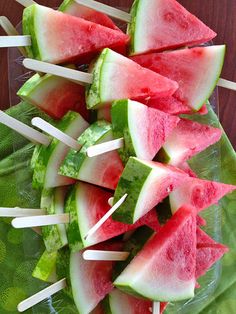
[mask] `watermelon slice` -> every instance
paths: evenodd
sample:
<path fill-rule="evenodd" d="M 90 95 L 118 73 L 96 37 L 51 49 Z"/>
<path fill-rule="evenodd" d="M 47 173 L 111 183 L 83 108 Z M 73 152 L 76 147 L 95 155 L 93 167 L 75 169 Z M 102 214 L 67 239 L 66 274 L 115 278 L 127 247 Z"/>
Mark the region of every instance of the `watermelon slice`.
<path fill-rule="evenodd" d="M 168 52 L 160 53 L 155 53 L 139 56 L 135 56 L 131 59 L 142 66 L 147 68 L 177 82 L 179 84 L 179 88 L 173 96 L 173 99 L 180 103 L 197 111 L 203 106 L 212 93 L 220 76 L 224 61 L 225 51 L 225 45 L 218 45 L 220 46 L 199 47 Z"/>
<path fill-rule="evenodd" d="M 196 178 L 189 178 L 185 182 L 169 195 L 170 205 L 172 213 L 176 212 L 178 209 L 184 205 L 190 205 L 195 208 L 198 212 L 205 209 L 214 204 L 218 203 L 219 200 L 227 194 L 232 192 L 232 191 L 236 190 L 236 186 L 230 185 L 225 184 L 217 182 L 204 180 Z"/>
<path fill-rule="evenodd" d="M 148 99 L 144 102 L 143 103 L 149 107 L 160 110 L 166 113 L 174 115 L 184 114 L 188 114 L 191 113 L 191 108 L 186 105 L 185 105 L 180 101 L 178 100 L 173 96 L 169 97 L 161 98 L 154 98 Z"/>
<path fill-rule="evenodd" d="M 113 132 L 115 138 L 124 138 L 124 147 L 119 150 L 120 157 L 125 164 L 130 156 L 135 156 L 144 160 L 152 160 L 163 145 L 166 140 L 180 120 L 178 117 L 173 116 L 166 114 L 161 111 L 150 108 L 138 102 L 127 100 L 120 100 L 113 103 L 111 112 Z"/>
<path fill-rule="evenodd" d="M 115 189 L 118 182 L 120 176 L 123 170 L 122 162 L 117 151 L 112 151 L 108 153 L 91 158 L 87 157 L 87 148 L 93 145 L 108 141 L 113 139 L 112 134 L 112 125 L 105 121 L 98 121 L 93 124 L 82 134 L 78 140 L 81 145 L 84 145 L 79 152 L 71 150 L 66 157 L 60 169 L 59 174 L 90 183 L 110 189 Z"/>
<path fill-rule="evenodd" d="M 183 207 L 177 211 L 167 223 L 162 227 L 160 231 L 149 240 L 144 247 L 115 281 L 114 285 L 120 289 L 134 295 L 139 295 L 151 300 L 167 302 L 172 301 L 176 301 L 190 298 L 194 296 L 196 259 L 196 216 L 191 208 Z"/>
<path fill-rule="evenodd" d="M 77 84 L 66 79 L 51 75 L 47 74 L 43 76 L 38 75 L 40 74 L 35 74 L 24 84 L 18 92 L 17 95 L 26 101 L 38 107 L 52 117 L 58 119 L 62 118 L 66 113 L 70 110 L 78 112 L 88 121 L 89 116 L 85 103 L 85 90 L 83 86 Z"/>
<path fill-rule="evenodd" d="M 70 214 L 71 220 L 67 230 L 68 239 L 70 247 L 73 252 L 77 251 L 81 249 L 107 240 L 131 230 L 135 229 L 140 226 L 145 224 L 154 226 L 157 231 L 158 222 L 155 210 L 151 211 L 134 225 L 129 225 L 115 221 L 110 218 L 101 226 L 97 232 L 86 239 L 84 239 L 89 230 L 106 214 L 110 208 L 108 201 L 112 194 L 98 187 L 85 183 L 79 182 L 73 189 L 68 197 L 65 208 L 65 211 Z"/>
<path fill-rule="evenodd" d="M 220 129 L 188 120 L 184 119 L 181 119 L 176 128 L 167 139 L 165 143 L 159 153 L 158 160 L 162 161 L 175 166 L 181 166 L 182 163 L 203 150 L 220 140 L 222 133 Z"/>
<path fill-rule="evenodd" d="M 228 251 L 227 247 L 221 244 L 216 242 L 211 238 L 202 230 L 199 228 L 197 228 L 197 245 L 196 266 L 196 278 L 200 278 L 199 277 L 204 275 L 208 269 Z"/>
<path fill-rule="evenodd" d="M 177 83 L 149 70 L 142 67 L 133 61 L 107 48 L 108 49 L 104 49 L 93 68 L 93 73 L 94 77 L 93 84 L 88 87 L 86 100 L 88 109 L 96 109 L 107 105 L 115 100 L 124 99 L 133 99 L 141 101 L 151 97 L 167 97 L 172 95 L 176 91 L 178 87 Z"/>
<path fill-rule="evenodd" d="M 149 314 L 152 312 L 153 302 L 139 298 L 133 296 L 125 293 L 117 289 L 113 289 L 111 293 L 108 296 L 106 302 L 106 313 L 117 314 L 124 314 L 122 313 L 131 314 Z M 159 314 L 163 313 L 167 305 L 167 303 L 161 302 L 160 305 L 160 310 Z"/>
<path fill-rule="evenodd" d="M 175 0 L 135 0 L 132 7 L 131 12 L 132 20 L 128 28 L 128 33 L 131 37 L 130 53 L 135 54 L 146 53 L 152 51 L 158 51 L 201 44 L 209 41 L 215 37 L 216 33 L 209 28 L 196 17 L 189 12 Z"/>
<path fill-rule="evenodd" d="M 86 314 L 90 313 L 107 294 L 110 293 L 113 288 L 112 279 L 112 269 L 115 262 L 105 261 L 87 261 L 83 259 L 82 255 L 83 251 L 78 252 L 70 254 L 70 279 L 74 301 L 78 310 L 82 314 Z M 91 248 L 91 249 L 104 250 L 109 250 L 114 251 L 118 250 L 122 247 L 120 243 L 104 243 Z"/>
<path fill-rule="evenodd" d="M 52 63 L 80 62 L 79 61 L 85 62 L 81 58 L 85 56 L 92 57 L 101 50 L 106 47 L 114 47 L 127 44 L 130 37 L 119 31 L 114 30 L 92 22 L 87 21 L 81 18 L 72 16 L 40 5 L 35 4 L 25 8 L 23 15 L 23 34 L 32 36 L 32 46 L 26 47 L 29 57 Z"/>
<path fill-rule="evenodd" d="M 60 187 L 55 189 L 43 190 L 41 198 L 41 208 L 46 210 L 48 214 L 52 215 L 57 214 L 64 214 L 64 204 L 67 191 L 67 187 Z M 42 227 L 42 233 L 45 246 L 48 252 L 53 252 L 57 251 L 68 244 L 66 232 L 66 226 L 63 224 L 57 224 L 59 225 L 47 226 Z"/>
<path fill-rule="evenodd" d="M 32 275 L 33 277 L 43 281 L 48 282 L 54 283 L 57 280 L 56 269 L 57 251 L 49 253 L 46 249 L 44 252 L 37 263 L 34 270 L 33 271 Z"/>
<path fill-rule="evenodd" d="M 129 194 L 124 202 L 116 211 L 113 215 L 114 219 L 122 222 L 131 224 L 135 222 L 152 209 L 175 189 L 182 184 L 189 177 L 186 173 L 174 167 L 164 165 L 160 163 L 148 161 L 144 161 L 134 157 L 130 157 L 122 174 L 115 192 L 114 199 L 115 204 L 125 193 Z"/>
<path fill-rule="evenodd" d="M 64 0 L 60 6 L 58 10 L 64 13 L 78 17 L 104 26 L 115 30 L 121 31 L 110 18 L 106 15 L 102 13 L 77 3 L 73 0 Z"/>
<path fill-rule="evenodd" d="M 74 180 L 58 174 L 59 168 L 66 155 L 69 151 L 69 148 L 64 144 L 56 139 L 53 139 L 51 143 L 48 147 L 37 145 L 34 152 L 32 159 L 31 164 L 33 171 L 33 187 L 40 189 L 45 188 L 45 189 L 50 188 L 67 185 L 74 183 Z M 80 114 L 75 112 L 69 111 L 57 125 L 58 128 L 70 136 L 74 138 L 79 137 L 82 132 L 88 127 L 88 123 L 84 120 Z"/>
<path fill-rule="evenodd" d="M 97 111 L 97 120 L 105 120 L 111 123 L 111 106 L 107 106 L 105 107 L 99 108 Z"/>

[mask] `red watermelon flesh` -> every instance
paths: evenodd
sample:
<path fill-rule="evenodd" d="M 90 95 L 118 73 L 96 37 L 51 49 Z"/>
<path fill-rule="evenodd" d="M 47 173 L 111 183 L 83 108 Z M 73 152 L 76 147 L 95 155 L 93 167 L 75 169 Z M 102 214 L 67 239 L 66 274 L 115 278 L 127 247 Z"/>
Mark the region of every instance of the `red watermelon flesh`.
<path fill-rule="evenodd" d="M 115 24 L 107 15 L 82 5 L 77 3 L 73 0 L 68 0 L 70 1 L 64 1 L 60 7 L 59 10 L 67 14 L 82 18 L 91 22 L 102 25 L 109 28 L 116 30 L 121 31 Z"/>
<path fill-rule="evenodd" d="M 38 51 L 34 45 L 28 48 L 29 52 L 29 56 L 33 54 L 33 57 L 50 63 L 54 63 L 79 62 L 84 61 L 84 57 L 90 57 L 99 52 L 106 47 L 114 48 L 118 46 L 126 45 L 129 40 L 129 36 L 119 31 L 111 29 L 95 23 L 87 21 L 81 18 L 75 17 L 52 9 L 37 5 L 33 5 L 25 9 L 25 15 L 27 14 L 27 10 L 33 10 L 33 17 L 34 27 L 33 34 L 28 34 L 35 38 L 35 42 L 40 49 Z M 25 36 L 28 29 L 25 27 Z M 25 19 L 25 24 L 30 22 Z"/>
<path fill-rule="evenodd" d="M 194 207 L 198 212 L 207 208 L 212 205 L 216 204 L 219 200 L 227 194 L 232 192 L 232 191 L 236 190 L 236 186 L 221 183 L 217 182 L 188 177 L 184 183 L 172 192 L 169 196 L 170 204 L 172 213 L 179 209 L 182 205 L 188 205 Z"/>
<path fill-rule="evenodd" d="M 148 1 L 139 1 L 138 6 L 134 7 L 135 12 L 132 13 L 135 15 L 134 26 L 130 26 L 131 33 L 134 38 L 131 52 L 137 54 L 152 51 L 157 51 L 170 49 L 174 49 L 180 47 L 191 46 L 201 44 L 207 42 L 215 37 L 216 33 L 209 28 L 196 17 L 189 12 L 175 0 L 150 0 Z"/>
<path fill-rule="evenodd" d="M 79 313 L 90 313 L 108 293 L 110 293 L 113 288 L 112 279 L 112 273 L 114 262 L 106 261 L 88 261 L 83 259 L 82 255 L 84 251 L 80 251 L 75 253 L 71 253 L 70 258 L 70 279 L 74 301 L 78 309 Z M 118 251 L 122 249 L 122 243 L 103 243 L 90 248 L 95 250 Z"/>
<path fill-rule="evenodd" d="M 224 59 L 225 46 L 221 46 L 198 47 L 190 49 L 184 49 L 175 51 L 160 53 L 155 53 L 133 57 L 132 60 L 136 62 L 142 66 L 147 68 L 177 82 L 179 84 L 179 88 L 172 97 L 185 106 L 191 108 L 196 111 L 200 109 L 212 93 L 221 72 Z"/>
<path fill-rule="evenodd" d="M 76 192 L 77 210 L 80 228 L 81 238 L 84 239 L 84 237 L 91 228 L 109 211 L 110 207 L 108 203 L 109 198 L 113 196 L 111 193 L 100 188 L 89 184 L 81 182 L 77 184 Z M 126 224 L 119 222 L 115 221 L 110 217 L 99 229 L 94 235 L 92 235 L 85 240 L 83 240 L 83 244 L 87 247 L 107 240 L 131 230 L 133 230 L 140 226 L 145 225 L 149 226 L 155 231 L 159 231 L 160 227 L 155 209 L 153 209 L 133 225 Z"/>
<path fill-rule="evenodd" d="M 181 119 L 177 126 L 168 138 L 163 147 L 164 152 L 169 158 L 169 164 L 176 166 L 181 166 L 182 163 L 198 153 L 199 153 L 205 149 L 209 146 L 217 142 L 221 138 L 222 132 L 220 129 L 212 127 L 208 125 L 200 124 L 196 122 L 185 119 Z"/>
<path fill-rule="evenodd" d="M 134 258 L 121 274 L 114 282 L 116 287 L 129 293 L 137 293 L 142 296 L 151 300 L 168 302 L 194 297 L 196 258 L 196 216 L 192 208 L 182 207 L 171 218 L 145 245 L 141 251 Z"/>
<path fill-rule="evenodd" d="M 208 269 L 228 251 L 227 247 L 221 244 L 216 242 L 210 237 L 202 230 L 199 228 L 197 228 L 197 245 L 196 266 L 196 278 L 198 278 L 206 273 Z"/>
<path fill-rule="evenodd" d="M 201 217 L 202 216 L 197 215 L 196 218 L 197 226 L 206 226 L 207 223 L 206 220 Z"/>
<path fill-rule="evenodd" d="M 173 96 L 169 97 L 163 98 L 152 98 L 148 99 L 144 102 L 145 104 L 146 105 L 155 109 L 157 109 L 169 114 L 177 115 L 182 114 L 187 114 L 191 113 L 191 111 L 190 107 L 186 106 Z"/>
<path fill-rule="evenodd" d="M 96 307 L 90 314 L 106 314 L 104 309 L 102 303 L 99 303 Z"/>

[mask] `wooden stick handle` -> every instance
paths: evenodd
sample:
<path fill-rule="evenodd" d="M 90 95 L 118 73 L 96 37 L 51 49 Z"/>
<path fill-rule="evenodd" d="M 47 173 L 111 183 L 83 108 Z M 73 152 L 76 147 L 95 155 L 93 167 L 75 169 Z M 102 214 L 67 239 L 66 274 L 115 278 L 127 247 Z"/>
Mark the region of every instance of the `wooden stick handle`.
<path fill-rule="evenodd" d="M 220 78 L 217 84 L 220 88 L 221 87 L 235 91 L 236 91 L 236 82 L 234 82 Z"/>
<path fill-rule="evenodd" d="M 27 35 L 24 35 L 20 36 L 0 36 L 0 48 L 16 47 L 20 47 L 31 46 L 31 37 Z"/>
<path fill-rule="evenodd" d="M 110 251 L 92 250 L 87 250 L 83 252 L 83 257 L 85 260 L 102 261 L 125 261 L 128 257 L 130 253 L 129 252 L 117 251 Z"/>
<path fill-rule="evenodd" d="M 15 36 L 19 35 L 18 31 L 16 29 L 6 16 L 1 16 L 0 19 L 0 25 L 9 37 L 10 36 Z M 22 55 L 26 57 L 27 56 L 27 52 L 26 52 L 25 48 L 21 47 L 18 47 L 18 48 Z"/>
<path fill-rule="evenodd" d="M 70 219 L 69 214 L 61 214 L 55 215 L 44 215 L 38 216 L 24 217 L 16 218 L 12 220 L 12 226 L 17 229 L 22 228 L 36 227 L 53 225 L 60 224 L 65 224 L 70 222 Z"/>
<path fill-rule="evenodd" d="M 155 314 L 160 314 L 160 302 L 153 302 L 153 309 L 152 313 Z"/>
<path fill-rule="evenodd" d="M 117 139 L 92 146 L 87 149 L 87 155 L 88 157 L 92 157 L 100 155 L 106 153 L 110 151 L 116 150 L 123 147 L 124 145 L 124 139 L 122 138 Z"/>
<path fill-rule="evenodd" d="M 108 211 L 90 230 L 89 230 L 87 234 L 84 238 L 85 240 L 96 232 L 106 221 L 122 204 L 124 202 L 128 195 L 126 194 Z"/>
<path fill-rule="evenodd" d="M 128 13 L 99 2 L 91 0 L 74 0 L 79 4 L 90 8 L 108 15 L 119 20 L 129 23 L 131 22 L 131 15 Z"/>
<path fill-rule="evenodd" d="M 27 125 L 8 115 L 2 111 L 0 109 L 0 123 L 1 123 L 7 126 L 13 130 L 17 132 L 31 141 L 35 143 L 41 144 L 47 146 L 50 144 L 51 140 L 49 137 L 32 128 Z"/>
<path fill-rule="evenodd" d="M 60 130 L 55 127 L 49 123 L 42 119 L 38 117 L 36 117 L 31 120 L 32 125 L 37 127 L 53 137 L 57 139 L 63 143 L 67 146 L 77 151 L 80 150 L 81 146 L 76 140 Z"/>
<path fill-rule="evenodd" d="M 37 304 L 53 295 L 62 290 L 66 287 L 66 280 L 65 278 L 55 283 L 32 296 L 27 299 L 26 299 L 18 304 L 17 308 L 19 312 L 23 312 Z"/>
<path fill-rule="evenodd" d="M 20 208 L 18 207 L 12 208 L 4 207 L 0 207 L 0 217 L 25 217 L 30 216 L 45 215 L 46 213 L 47 212 L 41 209 Z"/>
<path fill-rule="evenodd" d="M 34 4 L 36 4 L 36 2 L 32 0 L 14 0 L 23 6 L 26 7 L 30 6 Z"/>
<path fill-rule="evenodd" d="M 53 75 L 65 78 L 77 83 L 82 84 L 92 84 L 93 80 L 93 76 L 92 74 L 79 71 L 61 66 L 56 65 L 45 62 L 40 61 L 27 58 L 23 60 L 23 65 L 28 69 L 33 70 L 37 72 L 47 73 Z"/>

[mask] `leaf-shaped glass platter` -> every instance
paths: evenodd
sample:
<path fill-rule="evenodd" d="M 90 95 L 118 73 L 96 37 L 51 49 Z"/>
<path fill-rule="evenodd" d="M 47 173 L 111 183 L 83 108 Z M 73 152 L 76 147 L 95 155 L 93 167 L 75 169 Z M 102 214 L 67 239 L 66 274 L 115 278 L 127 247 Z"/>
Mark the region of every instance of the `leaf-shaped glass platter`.
<path fill-rule="evenodd" d="M 31 230 L 15 230 L 11 227 L 9 219 L 0 219 L 0 313 L 17 313 L 16 307 L 19 301 L 39 291 L 47 286 L 45 283 L 35 279 L 31 276 L 32 271 L 44 249 L 43 242 L 40 236 Z M 21 149 L 19 152 L 19 140 L 13 131 L 7 131 L 10 138 L 12 150 L 0 163 L 0 187 L 3 187 L 7 192 L 1 194 L 0 198 L 1 206 L 6 206 L 39 207 L 39 195 L 31 187 L 31 179 L 30 160 L 33 149 L 33 145 L 25 142 L 21 145 Z M 199 313 L 214 295 L 214 292 L 220 280 L 221 268 L 220 263 L 217 263 L 206 275 L 199 280 L 201 288 L 196 290 L 196 295 L 193 299 L 188 301 L 170 304 L 165 313 Z M 220 144 L 218 143 L 192 159 L 190 163 L 194 171 L 202 178 L 219 181 L 221 177 L 221 154 Z M 9 106 L 13 106 L 20 101 L 16 94 L 21 85 L 33 74 L 23 68 L 22 63 L 23 58 L 16 48 L 9 49 L 8 65 L 10 101 Z M 26 312 L 38 314 L 61 313 L 69 314 L 78 313 L 71 299 L 62 292 L 36 306 Z M 216 240 L 221 241 L 221 206 L 213 206 L 203 212 L 203 216 L 207 221 L 206 232 Z M 210 113 L 204 117 L 196 115 L 195 119 L 204 123 L 211 124 L 217 124 L 217 117 L 210 108 Z M 106 1 L 106 3 L 117 7 L 128 12 L 132 1 L 118 0 L 116 1 Z M 217 114 L 218 102 L 217 90 L 215 91 L 210 101 L 211 107 Z M 29 119 L 25 122 L 30 122 L 31 117 L 36 116 L 38 112 L 28 108 L 27 115 Z M 14 113 L 17 118 L 23 112 L 17 111 Z M 125 27 L 123 23 L 118 22 L 118 26 Z M 8 171 L 2 172 L 2 169 L 7 166 Z"/>

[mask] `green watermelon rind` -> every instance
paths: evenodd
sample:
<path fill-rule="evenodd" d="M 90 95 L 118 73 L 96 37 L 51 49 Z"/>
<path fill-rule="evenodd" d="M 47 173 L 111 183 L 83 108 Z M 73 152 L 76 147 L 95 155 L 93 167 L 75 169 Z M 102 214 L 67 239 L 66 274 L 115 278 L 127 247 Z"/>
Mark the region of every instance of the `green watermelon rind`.
<path fill-rule="evenodd" d="M 101 120 L 94 123 L 82 133 L 78 140 L 82 147 L 79 152 L 74 150 L 70 150 L 61 166 L 59 170 L 59 174 L 73 178 L 78 180 L 79 176 L 80 170 L 87 158 L 89 158 L 87 155 L 87 148 L 91 146 L 96 144 L 106 136 L 108 132 L 111 132 L 112 128 L 111 124 L 105 121 Z"/>
<path fill-rule="evenodd" d="M 140 0 L 134 0 L 134 1 L 132 5 L 130 13 L 131 17 L 131 21 L 128 25 L 127 30 L 127 34 L 129 35 L 131 39 L 130 41 L 129 52 L 131 55 L 135 53 L 135 33 L 136 26 L 137 14 L 139 10 Z"/>
<path fill-rule="evenodd" d="M 69 245 L 70 248 L 72 252 L 75 252 L 80 250 L 84 247 L 82 238 L 80 232 L 78 221 L 77 203 L 76 200 L 76 186 L 74 186 L 67 199 L 65 206 L 65 212 L 70 214 L 70 223 L 67 227 L 67 234 Z"/>
<path fill-rule="evenodd" d="M 47 282 L 55 282 L 56 280 L 56 269 L 57 251 L 53 252 L 47 252 L 47 250 L 45 250 L 41 257 L 36 265 L 35 269 L 33 271 L 32 276 L 40 280 Z"/>
<path fill-rule="evenodd" d="M 127 192 L 128 195 L 125 201 L 113 215 L 113 219 L 125 223 L 130 224 L 134 224 L 134 217 L 138 200 L 141 192 L 152 171 L 151 167 L 139 161 L 135 158 L 131 157 L 128 162 L 121 176 L 114 194 L 114 203 L 118 202 Z M 130 190 L 133 193 L 129 193 Z"/>
<path fill-rule="evenodd" d="M 35 17 L 37 6 L 34 4 L 24 9 L 23 14 L 22 23 L 23 35 L 30 35 L 31 37 L 31 46 L 29 46 L 25 47 L 27 52 L 28 57 L 40 60 L 42 59 L 40 48 L 38 45 L 37 36 L 37 28 L 35 24 Z"/>
<path fill-rule="evenodd" d="M 112 121 L 113 134 L 115 138 L 124 138 L 124 147 L 120 148 L 118 152 L 124 164 L 127 162 L 130 156 L 136 156 L 136 152 L 132 141 L 132 137 L 129 130 L 129 100 L 119 100 L 114 102 L 113 102 L 111 111 Z"/>
<path fill-rule="evenodd" d="M 86 101 L 87 109 L 96 109 L 102 101 L 101 96 L 101 78 L 103 67 L 104 62 L 109 51 L 109 49 L 105 48 L 100 55 L 94 64 L 92 70 L 93 78 L 93 82 L 92 84 L 87 86 L 86 91 Z"/>
<path fill-rule="evenodd" d="M 67 245 L 68 243 L 66 232 L 66 228 L 64 224 L 59 224 L 51 226 L 42 226 L 42 233 L 45 246 L 48 252 L 51 253 L 57 251 Z M 41 200 L 41 208 L 46 210 L 48 215 L 63 214 L 61 210 L 64 206 L 64 201 L 66 190 L 63 186 L 63 188 L 51 189 L 43 190 Z"/>
<path fill-rule="evenodd" d="M 58 140 L 54 138 L 48 147 L 42 146 L 37 145 L 35 149 L 31 163 L 31 166 L 34 171 L 33 175 L 33 179 L 32 183 L 34 188 L 39 189 L 47 188 L 47 170 L 49 166 L 50 162 L 51 157 L 52 158 L 61 142 Z M 67 129 L 73 124 L 74 124 L 77 119 L 83 119 L 78 113 L 71 111 L 69 111 L 56 125 L 61 131 L 66 132 Z"/>
<path fill-rule="evenodd" d="M 67 11 L 68 7 L 69 7 L 75 3 L 74 0 L 64 0 L 60 5 L 58 9 L 58 11 L 64 12 Z"/>

